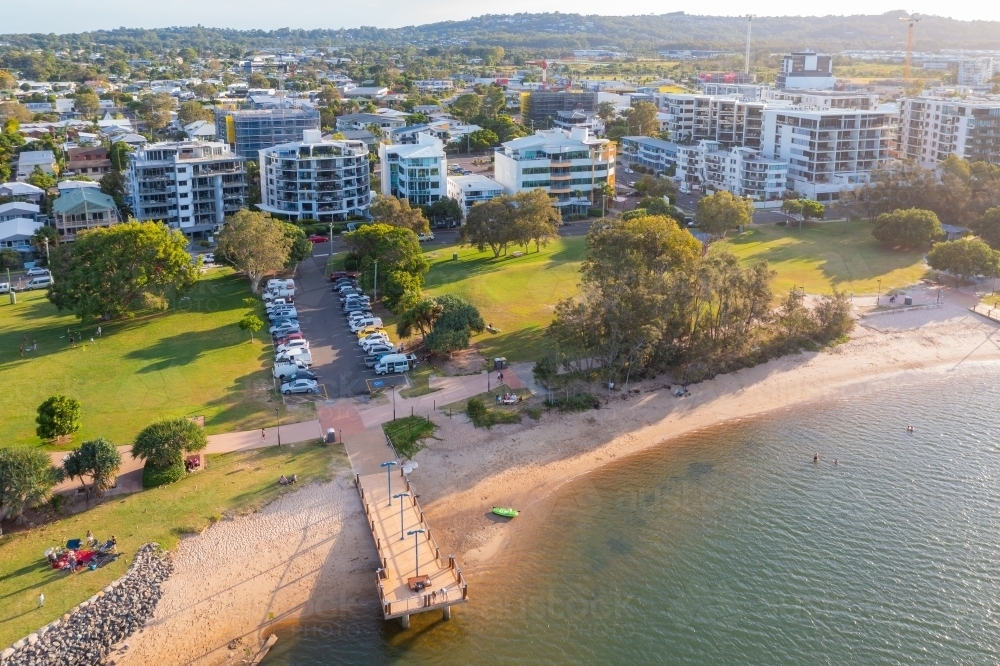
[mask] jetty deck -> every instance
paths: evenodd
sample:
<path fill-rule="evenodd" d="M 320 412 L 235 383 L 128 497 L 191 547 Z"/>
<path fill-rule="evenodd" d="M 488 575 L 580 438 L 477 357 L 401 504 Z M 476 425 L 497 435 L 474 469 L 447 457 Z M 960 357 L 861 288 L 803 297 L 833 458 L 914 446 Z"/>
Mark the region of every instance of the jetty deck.
<path fill-rule="evenodd" d="M 467 585 L 455 556 L 442 554 L 425 519 L 414 490 L 400 466 L 394 466 L 388 474 L 380 464 L 397 458 L 379 425 L 344 437 L 344 443 L 354 471 L 360 497 L 381 564 L 375 575 L 375 582 L 385 619 L 400 618 L 404 628 L 409 626 L 410 615 L 441 609 L 445 618 L 450 618 L 450 606 L 468 601 Z M 417 564 L 420 577 L 428 577 L 421 589 L 411 589 L 410 581 L 418 577 Z M 392 495 L 407 491 L 410 496 L 393 499 L 389 506 L 390 478 Z M 406 533 L 421 529 L 425 531 L 414 536 Z"/>

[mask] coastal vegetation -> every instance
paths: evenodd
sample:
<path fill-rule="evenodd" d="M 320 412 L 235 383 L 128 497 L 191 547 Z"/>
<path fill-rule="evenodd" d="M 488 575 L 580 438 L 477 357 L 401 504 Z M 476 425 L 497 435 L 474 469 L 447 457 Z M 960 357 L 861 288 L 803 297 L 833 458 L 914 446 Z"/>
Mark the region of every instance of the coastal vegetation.
<path fill-rule="evenodd" d="M 0 537 L 0 627 L 0 644 L 7 645 L 63 614 L 98 591 L 123 574 L 136 550 L 145 543 L 155 542 L 167 549 L 173 549 L 183 536 L 199 533 L 213 523 L 228 517 L 257 510 L 290 489 L 275 482 L 279 477 L 297 475 L 300 483 L 329 479 L 335 467 L 346 468 L 348 463 L 340 448 L 313 443 L 208 456 L 207 469 L 187 475 L 175 483 L 155 489 L 108 499 L 81 513 L 58 517 L 31 530 L 6 534 Z M 101 539 L 116 536 L 119 551 L 127 555 L 95 571 L 83 571 L 73 575 L 53 569 L 42 555 L 47 548 L 64 545 L 68 539 L 82 538 L 88 529 Z M 40 593 L 46 594 L 45 606 L 39 609 L 37 600 Z M 44 459 L 48 466 L 48 455 L 36 450 Z"/>
<path fill-rule="evenodd" d="M 390 421 L 383 424 L 383 429 L 398 454 L 410 460 L 420 449 L 422 440 L 432 436 L 437 427 L 430 419 L 422 416 L 409 416 Z"/>

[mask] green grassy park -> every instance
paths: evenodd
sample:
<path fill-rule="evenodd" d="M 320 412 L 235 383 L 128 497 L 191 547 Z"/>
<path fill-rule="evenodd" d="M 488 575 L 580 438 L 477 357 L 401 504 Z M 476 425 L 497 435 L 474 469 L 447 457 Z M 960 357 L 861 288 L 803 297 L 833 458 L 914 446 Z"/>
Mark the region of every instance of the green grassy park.
<path fill-rule="evenodd" d="M 0 645 L 6 646 L 60 616 L 122 575 L 130 564 L 132 554 L 146 542 L 155 542 L 171 550 L 184 535 L 199 533 L 211 524 L 231 514 L 251 512 L 291 489 L 275 482 L 282 475 L 297 474 L 300 483 L 330 478 L 335 471 L 349 466 L 342 448 L 315 443 L 209 456 L 205 470 L 191 474 L 176 483 L 131 495 L 109 498 L 88 511 L 67 516 L 34 529 L 0 536 Z M 84 537 L 88 529 L 102 541 L 115 534 L 122 557 L 101 569 L 72 574 L 51 569 L 43 554 L 47 548 L 65 544 L 68 539 Z M 39 593 L 45 593 L 46 601 L 43 609 L 36 608 Z"/>
<path fill-rule="evenodd" d="M 425 254 L 431 266 L 425 280 L 425 292 L 429 297 L 453 292 L 478 306 L 485 321 L 500 329 L 499 333 L 484 332 L 473 339 L 486 356 L 504 356 L 513 362 L 535 360 L 541 352 L 545 327 L 550 323 L 556 302 L 577 293 L 580 279 L 579 269 L 585 255 L 585 237 L 557 238 L 537 253 L 532 245 L 531 251 L 515 258 L 512 253 L 523 248 L 511 247 L 507 254 L 494 259 L 491 251 L 479 253 L 475 248 L 450 246 L 435 249 Z M 458 252 L 458 261 L 451 259 L 454 252 Z"/>
<path fill-rule="evenodd" d="M 804 288 L 807 293 L 830 293 L 833 288 L 858 294 L 876 292 L 880 279 L 882 291 L 915 283 L 923 277 L 927 269 L 922 259 L 923 252 L 887 249 L 871 236 L 871 225 L 864 220 L 844 223 L 838 222 L 805 224 L 801 231 L 795 226 L 758 226 L 742 234 L 732 234 L 717 245 L 728 249 L 748 264 L 765 258 L 778 274 L 771 286 L 776 294 L 786 293 L 794 287 Z"/>
<path fill-rule="evenodd" d="M 271 378 L 263 369 L 268 358 L 266 330 L 253 345 L 236 324 L 246 310 L 242 300 L 250 295 L 249 284 L 226 269 L 215 269 L 205 274 L 185 300 L 163 313 L 137 313 L 134 318 L 103 323 L 101 337 L 96 336 L 97 324 L 82 326 L 72 313 L 59 313 L 41 291 L 18 293 L 18 304 L 11 305 L 5 295 L 0 301 L 0 384 L 6 388 L 4 416 L 0 421 L 0 446 L 41 444 L 34 431 L 37 406 L 52 394 L 64 394 L 82 402 L 84 428 L 73 437 L 75 444 L 101 435 L 118 444 L 128 444 L 139 430 L 154 421 L 166 417 L 203 416 L 208 434 L 254 428 L 273 422 L 274 414 L 270 399 Z M 82 333 L 83 340 L 71 348 L 66 329 Z M 18 352 L 26 337 L 30 346 L 37 340 L 37 351 Z"/>

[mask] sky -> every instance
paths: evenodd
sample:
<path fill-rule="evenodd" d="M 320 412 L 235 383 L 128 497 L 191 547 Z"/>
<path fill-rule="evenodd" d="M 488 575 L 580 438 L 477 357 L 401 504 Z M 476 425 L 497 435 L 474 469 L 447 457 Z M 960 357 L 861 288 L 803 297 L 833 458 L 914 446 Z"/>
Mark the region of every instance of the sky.
<path fill-rule="evenodd" d="M 367 26 L 397 27 L 449 20 L 461 20 L 487 13 L 555 12 L 608 15 L 662 13 L 681 11 L 696 13 L 689 3 L 657 0 L 632 0 L 626 6 L 599 0 L 505 0 L 503 5 L 472 3 L 467 0 L 371 0 L 364 2 L 346 2 L 342 0 L 173 0 L 169 2 L 142 0 L 48 0 L 41 9 L 21 0 L 0 0 L 0 34 L 23 33 L 67 33 L 120 27 L 147 28 L 200 25 L 211 27 L 246 29 L 306 28 L 333 29 Z M 876 14 L 902 9 L 920 14 L 945 16 L 962 20 L 1000 20 L 1000 3 L 982 1 L 943 3 L 938 0 L 907 0 L 908 6 L 900 7 L 897 0 L 839 0 L 835 3 L 804 3 L 799 0 L 771 0 L 767 2 L 739 0 L 714 0 L 710 7 L 713 15 L 743 15 L 749 13 L 763 16 L 828 14 Z"/>

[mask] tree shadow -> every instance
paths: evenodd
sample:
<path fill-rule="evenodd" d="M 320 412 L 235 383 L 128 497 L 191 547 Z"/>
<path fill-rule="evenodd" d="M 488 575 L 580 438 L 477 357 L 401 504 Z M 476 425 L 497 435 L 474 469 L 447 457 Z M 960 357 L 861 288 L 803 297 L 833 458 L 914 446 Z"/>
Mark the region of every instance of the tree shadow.
<path fill-rule="evenodd" d="M 473 339 L 474 344 L 489 358 L 500 356 L 506 357 L 510 363 L 516 362 L 537 361 L 543 354 L 545 343 L 545 327 L 535 326 L 513 331 L 509 333 L 501 333 L 496 335 L 480 334 Z"/>
<path fill-rule="evenodd" d="M 138 374 L 156 372 L 192 363 L 208 353 L 237 344 L 239 340 L 234 339 L 235 327 L 229 326 L 221 326 L 210 330 L 183 333 L 173 336 L 162 338 L 155 343 L 128 353 L 125 358 L 135 360 L 146 360 L 154 362 L 139 369 Z"/>

